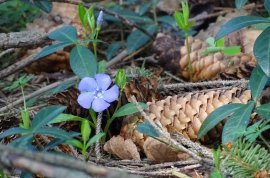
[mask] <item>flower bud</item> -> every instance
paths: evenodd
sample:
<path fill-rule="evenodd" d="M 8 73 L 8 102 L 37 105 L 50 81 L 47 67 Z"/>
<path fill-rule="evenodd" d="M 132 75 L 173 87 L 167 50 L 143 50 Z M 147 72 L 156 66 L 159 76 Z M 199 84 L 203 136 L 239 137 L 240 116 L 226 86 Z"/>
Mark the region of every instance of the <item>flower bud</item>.
<path fill-rule="evenodd" d="M 104 20 L 104 16 L 103 18 L 104 14 L 103 11 L 100 11 L 97 19 L 97 27 L 100 28 Z"/>

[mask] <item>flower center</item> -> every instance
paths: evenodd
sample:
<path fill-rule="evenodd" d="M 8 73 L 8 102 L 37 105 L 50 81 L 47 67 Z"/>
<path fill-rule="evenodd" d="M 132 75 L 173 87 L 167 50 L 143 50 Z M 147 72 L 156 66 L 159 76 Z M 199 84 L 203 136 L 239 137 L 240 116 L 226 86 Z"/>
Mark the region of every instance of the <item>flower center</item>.
<path fill-rule="evenodd" d="M 101 98 L 103 98 L 103 93 L 105 92 L 101 91 L 99 91 L 96 93 L 96 97 Z"/>

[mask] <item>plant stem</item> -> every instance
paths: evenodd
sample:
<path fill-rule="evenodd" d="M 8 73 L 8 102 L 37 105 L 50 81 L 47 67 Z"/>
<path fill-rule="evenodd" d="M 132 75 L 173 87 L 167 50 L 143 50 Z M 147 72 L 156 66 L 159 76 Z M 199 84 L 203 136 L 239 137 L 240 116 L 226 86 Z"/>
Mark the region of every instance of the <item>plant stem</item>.
<path fill-rule="evenodd" d="M 155 25 L 158 25 L 157 18 L 156 8 L 156 4 L 154 4 L 153 7 L 153 13 L 154 21 Z"/>
<path fill-rule="evenodd" d="M 96 135 L 100 133 L 101 131 L 102 114 L 102 113 L 101 111 L 98 115 L 96 129 Z M 97 141 L 95 144 L 95 149 L 96 157 L 98 161 L 101 159 L 100 146 L 100 141 Z"/>
<path fill-rule="evenodd" d="M 24 110 L 27 110 L 26 106 L 26 102 L 24 93 L 23 88 L 24 87 L 20 86 L 22 94 L 24 106 Z"/>
<path fill-rule="evenodd" d="M 264 137 L 260 134 L 259 136 L 260 138 L 268 148 L 269 151 L 270 149 L 270 145 Z"/>
<path fill-rule="evenodd" d="M 188 64 L 188 71 L 190 79 L 190 81 L 192 81 L 192 77 L 193 69 L 191 63 L 190 53 L 190 49 L 188 37 L 188 33 L 185 33 L 186 46 L 187 50 Z"/>

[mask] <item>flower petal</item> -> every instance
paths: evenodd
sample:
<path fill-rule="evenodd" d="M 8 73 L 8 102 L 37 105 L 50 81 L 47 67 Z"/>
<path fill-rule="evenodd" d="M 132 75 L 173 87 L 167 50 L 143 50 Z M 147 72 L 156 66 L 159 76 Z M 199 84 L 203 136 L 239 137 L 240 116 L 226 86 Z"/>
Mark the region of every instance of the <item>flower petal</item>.
<path fill-rule="evenodd" d="M 110 103 L 116 100 L 118 100 L 119 92 L 119 87 L 116 85 L 113 86 L 108 90 L 103 93 L 103 99 L 108 102 Z"/>
<path fill-rule="evenodd" d="M 78 86 L 78 88 L 80 92 L 84 91 L 91 92 L 95 92 L 98 88 L 98 86 L 96 80 L 93 78 L 88 77 L 84 77 L 80 82 Z"/>
<path fill-rule="evenodd" d="M 110 85 L 112 81 L 109 75 L 105 74 L 96 74 L 95 77 L 97 83 L 100 89 L 101 88 L 102 90 L 103 91 L 107 90 Z"/>
<path fill-rule="evenodd" d="M 80 94 L 77 100 L 77 101 L 80 105 L 81 106 L 86 109 L 89 109 L 91 106 L 91 104 L 95 96 L 91 93 L 90 92 L 86 92 L 81 94 Z"/>
<path fill-rule="evenodd" d="M 92 104 L 92 109 L 96 112 L 101 112 L 108 108 L 108 107 L 111 105 L 102 99 L 100 98 L 95 98 Z"/>

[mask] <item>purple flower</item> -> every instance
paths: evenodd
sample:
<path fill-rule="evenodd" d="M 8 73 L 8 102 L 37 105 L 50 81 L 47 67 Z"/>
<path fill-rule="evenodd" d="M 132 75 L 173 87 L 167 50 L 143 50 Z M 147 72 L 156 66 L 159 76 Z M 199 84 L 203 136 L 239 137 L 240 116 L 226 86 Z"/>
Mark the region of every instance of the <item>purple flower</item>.
<path fill-rule="evenodd" d="M 97 19 L 97 26 L 101 26 L 103 22 L 104 19 L 103 18 L 104 14 L 103 11 L 100 11 L 98 16 Z"/>
<path fill-rule="evenodd" d="M 79 96 L 77 100 L 80 105 L 84 108 L 88 109 L 91 108 L 96 112 L 101 112 L 109 107 L 111 102 L 118 100 L 119 93 L 119 89 L 117 85 L 113 85 L 110 89 L 108 89 L 112 81 L 109 75 L 105 74 L 96 74 L 94 78 L 88 77 L 83 78 L 79 84 L 78 88 L 81 93 Z"/>

